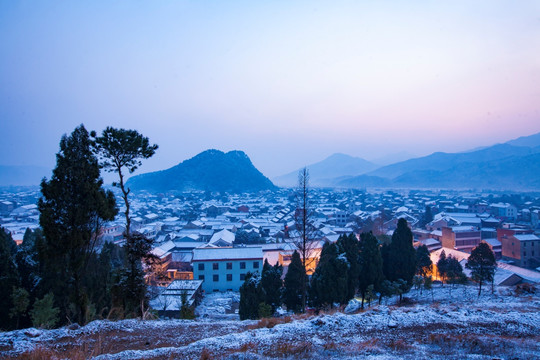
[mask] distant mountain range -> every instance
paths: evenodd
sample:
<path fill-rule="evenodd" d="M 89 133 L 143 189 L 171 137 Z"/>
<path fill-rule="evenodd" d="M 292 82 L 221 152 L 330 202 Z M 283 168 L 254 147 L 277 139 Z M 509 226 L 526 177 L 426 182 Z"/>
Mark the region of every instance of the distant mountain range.
<path fill-rule="evenodd" d="M 35 166 L 10 166 L 0 165 L 0 186 L 34 186 L 39 185 L 43 177 L 50 177 L 53 170 L 45 167 Z"/>
<path fill-rule="evenodd" d="M 184 191 L 198 190 L 207 191 L 225 191 L 234 193 L 253 192 L 264 190 L 272 190 L 276 188 L 271 181 L 255 168 L 247 155 L 241 151 L 232 151 L 225 153 L 218 150 L 207 150 L 173 167 L 166 170 L 137 175 L 128 180 L 127 186 L 134 190 L 145 190 L 153 192 Z"/>
<path fill-rule="evenodd" d="M 509 142 L 462 153 L 447 153 L 437 152 L 427 156 L 408 160 L 379 168 L 364 175 L 354 177 L 336 178 L 332 184 L 337 187 L 355 188 L 378 187 L 409 188 L 481 189 L 504 190 L 540 190 L 540 133 L 533 135 L 513 140 Z"/>
<path fill-rule="evenodd" d="M 337 153 L 317 163 L 308 166 L 310 178 L 310 184 L 313 186 L 319 186 L 321 187 L 333 185 L 336 177 L 354 176 L 363 174 L 377 168 L 377 165 L 364 159 L 339 153 Z M 292 187 L 297 186 L 299 170 L 274 178 L 273 181 L 280 186 Z"/>

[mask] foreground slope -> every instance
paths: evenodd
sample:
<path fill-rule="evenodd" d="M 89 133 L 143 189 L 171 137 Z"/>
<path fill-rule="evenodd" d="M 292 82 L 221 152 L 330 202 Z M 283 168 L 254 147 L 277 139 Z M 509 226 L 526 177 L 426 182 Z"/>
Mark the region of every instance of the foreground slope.
<path fill-rule="evenodd" d="M 252 192 L 276 189 L 271 181 L 255 168 L 247 155 L 241 151 L 232 151 L 225 153 L 218 150 L 207 150 L 169 169 L 135 176 L 129 179 L 127 186 L 134 190 L 146 190 L 152 192 L 185 191 L 199 190 L 206 191 L 226 191 L 235 193 Z"/>
<path fill-rule="evenodd" d="M 338 312 L 316 316 L 287 317 L 260 321 L 218 321 L 211 319 L 199 321 L 146 321 L 128 320 L 116 322 L 97 321 L 75 330 L 61 329 L 46 331 L 31 329 L 0 334 L 0 355 L 9 358 L 31 358 L 38 355 L 42 358 L 62 358 L 93 357 L 104 360 L 121 359 L 198 359 L 203 358 L 248 359 L 302 358 L 363 359 L 462 359 L 466 358 L 483 359 L 503 358 L 530 359 L 540 357 L 540 299 L 538 295 L 515 295 L 512 289 L 500 288 L 493 295 L 488 292 L 478 299 L 475 287 L 455 287 L 437 287 L 433 293 L 425 292 L 421 295 L 416 290 L 410 291 L 407 305 L 397 307 L 393 298 L 389 304 L 376 305 L 365 311 L 357 311 L 350 314 Z"/>

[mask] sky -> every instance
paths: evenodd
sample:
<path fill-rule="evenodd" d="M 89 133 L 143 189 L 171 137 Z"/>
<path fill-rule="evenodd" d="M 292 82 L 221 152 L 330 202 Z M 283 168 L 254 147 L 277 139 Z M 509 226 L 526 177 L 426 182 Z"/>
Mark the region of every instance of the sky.
<path fill-rule="evenodd" d="M 540 132 L 540 1 L 316 1 L 20 1 L 0 1 L 0 164 L 54 166 L 60 138 L 80 124 L 99 132 L 107 126 L 136 129 L 160 147 L 138 172 L 166 169 L 209 148 L 225 150 L 245 150 L 256 167 L 269 177 L 281 175 L 340 152 L 370 160 L 402 152 L 422 156 L 437 151 L 462 151 Z"/>

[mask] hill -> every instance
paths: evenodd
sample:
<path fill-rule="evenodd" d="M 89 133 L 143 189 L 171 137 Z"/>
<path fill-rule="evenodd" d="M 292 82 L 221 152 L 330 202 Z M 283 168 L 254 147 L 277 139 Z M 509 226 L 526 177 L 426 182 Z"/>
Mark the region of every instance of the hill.
<path fill-rule="evenodd" d="M 210 318 L 192 320 L 158 320 L 154 321 L 128 320 L 116 321 L 96 320 L 83 327 L 71 326 L 53 330 L 29 329 L 0 333 L 0 357 L 17 359 L 90 358 L 102 360 L 139 359 L 294 359 L 298 358 L 325 359 L 534 359 L 540 352 L 540 300 L 538 294 L 517 294 L 513 288 L 496 287 L 493 295 L 488 290 L 478 297 L 476 287 L 470 286 L 446 287 L 434 286 L 433 291 L 412 290 L 406 296 L 406 305 L 400 306 L 396 303 L 397 297 L 385 301 L 385 305 L 377 305 L 375 301 L 362 312 L 349 305 L 343 312 L 336 309 L 318 316 L 311 315 L 285 316 L 257 321 Z M 213 307 L 222 309 L 221 303 L 214 302 Z M 206 294 L 207 298 L 223 294 Z"/>
<path fill-rule="evenodd" d="M 463 153 L 434 153 L 428 156 L 409 160 L 380 168 L 365 175 L 336 180 L 335 185 L 339 187 L 354 187 L 358 188 L 371 187 L 424 188 L 473 189 L 512 190 L 540 190 L 540 147 L 523 147 L 506 144 L 499 144 L 484 149 Z"/>
<path fill-rule="evenodd" d="M 207 150 L 171 168 L 165 170 L 143 174 L 130 178 L 126 185 L 134 190 L 146 190 L 152 192 L 185 191 L 197 190 L 241 193 L 275 189 L 273 183 L 254 167 L 248 156 L 243 151 L 232 151 L 225 153 L 218 150 Z"/>
<path fill-rule="evenodd" d="M 540 146 L 540 133 L 539 133 L 528 136 L 523 136 L 513 140 L 512 140 L 505 143 L 511 145 L 515 146 L 536 147 Z"/>
<path fill-rule="evenodd" d="M 48 168 L 44 167 L 34 166 L 8 166 L 0 165 L 0 186 L 35 186 L 39 185 L 43 177 L 50 177 L 52 170 Z"/>
<path fill-rule="evenodd" d="M 313 186 L 329 186 L 333 184 L 334 178 L 360 175 L 377 168 L 377 165 L 364 159 L 358 157 L 354 157 L 344 154 L 336 153 L 321 161 L 311 165 L 307 166 L 310 176 L 310 184 Z M 274 182 L 281 186 L 296 186 L 298 182 L 298 174 L 299 170 L 274 178 Z"/>

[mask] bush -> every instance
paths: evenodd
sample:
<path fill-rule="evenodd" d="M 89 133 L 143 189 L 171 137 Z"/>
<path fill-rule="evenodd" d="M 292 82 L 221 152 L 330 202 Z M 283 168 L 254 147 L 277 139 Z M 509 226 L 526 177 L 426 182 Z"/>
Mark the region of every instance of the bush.
<path fill-rule="evenodd" d="M 43 299 L 35 301 L 31 314 L 33 325 L 35 327 L 47 328 L 48 329 L 54 327 L 58 321 L 59 309 L 53 306 L 54 299 L 52 293 L 48 293 Z"/>

